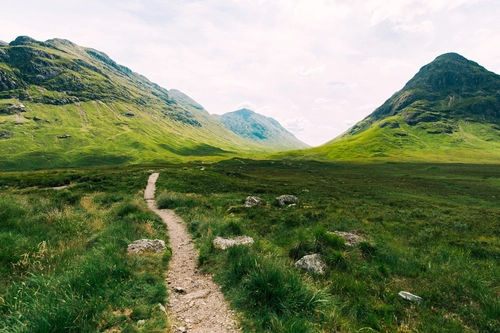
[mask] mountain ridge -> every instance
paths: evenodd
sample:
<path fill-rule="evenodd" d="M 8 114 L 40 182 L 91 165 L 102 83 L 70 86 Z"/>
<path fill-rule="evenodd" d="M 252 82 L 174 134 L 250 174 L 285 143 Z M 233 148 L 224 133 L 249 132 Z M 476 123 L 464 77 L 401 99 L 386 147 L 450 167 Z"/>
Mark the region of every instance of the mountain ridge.
<path fill-rule="evenodd" d="M 287 155 L 343 160 L 358 160 L 362 159 L 375 160 L 428 161 L 500 162 L 500 76 L 456 53 L 447 53 L 437 57 L 434 61 L 424 66 L 405 84 L 403 88 L 395 93 L 369 115 L 339 136 L 321 146 L 300 153 L 291 153 Z"/>
<path fill-rule="evenodd" d="M 243 139 L 229 130 L 215 118 L 209 115 L 203 107 L 188 96 L 176 90 L 169 91 L 126 67 L 118 64 L 104 53 L 95 49 L 79 46 L 67 40 L 56 38 L 41 42 L 26 36 L 20 36 L 7 45 L 0 46 L 0 148 L 3 152 L 0 169 L 9 170 L 109 164 L 179 162 L 195 159 L 220 159 L 238 155 L 255 156 L 274 151 L 271 147 Z"/>
<path fill-rule="evenodd" d="M 249 109 L 244 108 L 221 115 L 213 115 L 218 119 L 230 130 L 241 137 L 256 143 L 265 144 L 278 151 L 285 150 L 307 148 L 309 146 L 299 140 L 291 133 L 281 126 L 279 122 L 272 118 L 257 113 Z"/>

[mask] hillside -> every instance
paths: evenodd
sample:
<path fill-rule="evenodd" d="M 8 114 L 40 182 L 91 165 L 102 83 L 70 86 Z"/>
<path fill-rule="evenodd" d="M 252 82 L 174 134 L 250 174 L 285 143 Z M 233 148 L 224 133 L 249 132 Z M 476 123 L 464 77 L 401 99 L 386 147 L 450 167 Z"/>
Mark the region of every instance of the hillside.
<path fill-rule="evenodd" d="M 125 67 L 118 64 L 102 52 L 89 48 L 81 47 L 67 40 L 53 39 L 42 42 L 26 37 L 19 37 L 8 45 L 0 44 L 0 147 L 2 154 L 0 169 L 4 170 L 111 164 L 154 162 L 175 162 L 204 157 L 219 158 L 236 154 L 255 154 L 272 151 L 269 147 L 243 139 L 230 131 L 200 105 L 184 94 L 175 90 L 167 90 Z"/>
<path fill-rule="evenodd" d="M 310 146 L 302 142 L 280 125 L 277 121 L 272 118 L 266 117 L 247 109 L 243 109 L 228 113 L 220 116 L 215 115 L 226 127 L 234 133 L 243 138 L 259 144 L 263 144 L 277 151 L 306 148 Z"/>
<path fill-rule="evenodd" d="M 500 162 L 500 76 L 455 53 L 449 53 L 440 56 L 420 70 L 401 90 L 397 92 L 371 114 L 355 125 L 341 136 L 319 147 L 290 155 L 341 160 L 357 159 L 429 161 L 452 162 Z"/>

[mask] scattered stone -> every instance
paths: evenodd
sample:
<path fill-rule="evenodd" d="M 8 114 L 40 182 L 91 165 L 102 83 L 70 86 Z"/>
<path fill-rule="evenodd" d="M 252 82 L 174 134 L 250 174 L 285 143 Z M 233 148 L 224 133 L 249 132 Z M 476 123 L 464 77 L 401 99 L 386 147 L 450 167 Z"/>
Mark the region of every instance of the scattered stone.
<path fill-rule="evenodd" d="M 166 249 L 165 241 L 156 239 L 157 240 L 143 239 L 134 241 L 134 242 L 128 245 L 127 252 L 130 254 L 156 253 L 165 253 Z"/>
<path fill-rule="evenodd" d="M 185 293 L 185 290 L 181 287 L 174 287 L 173 290 L 178 293 L 183 294 Z"/>
<path fill-rule="evenodd" d="M 68 134 L 62 134 L 64 135 L 59 135 L 56 137 L 62 139 L 66 138 L 70 138 L 72 136 Z"/>
<path fill-rule="evenodd" d="M 185 333 L 187 332 L 187 329 L 184 327 L 179 327 L 176 329 L 180 332 Z"/>
<path fill-rule="evenodd" d="M 0 131 L 0 140 L 3 139 L 8 139 L 13 137 L 14 135 L 14 133 L 9 131 Z"/>
<path fill-rule="evenodd" d="M 346 245 L 349 246 L 355 246 L 361 242 L 365 241 L 366 240 L 362 237 L 352 233 L 337 231 L 333 232 L 328 232 L 328 233 L 333 235 L 337 235 L 345 239 Z"/>
<path fill-rule="evenodd" d="M 326 265 L 323 260 L 320 254 L 313 254 L 311 255 L 307 255 L 302 258 L 295 263 L 295 267 L 303 269 L 316 274 L 324 274 Z"/>
<path fill-rule="evenodd" d="M 137 116 L 133 113 L 131 112 L 127 112 L 122 115 L 126 116 L 131 117 Z"/>
<path fill-rule="evenodd" d="M 41 121 L 42 119 L 36 116 L 32 119 L 35 121 Z"/>
<path fill-rule="evenodd" d="M 166 315 L 167 315 L 166 308 L 160 303 L 159 302 L 158 306 L 160 310 L 161 311 Z"/>
<path fill-rule="evenodd" d="M 245 201 L 245 207 L 248 208 L 255 206 L 262 205 L 262 203 L 263 203 L 261 198 L 252 196 L 248 196 Z"/>
<path fill-rule="evenodd" d="M 246 236 L 237 236 L 239 237 L 232 238 L 228 238 L 216 237 L 213 241 L 213 243 L 214 247 L 219 248 L 223 250 L 227 249 L 227 248 L 239 245 L 250 245 L 254 243 L 254 242 L 253 238 Z"/>
<path fill-rule="evenodd" d="M 65 189 L 69 187 L 69 185 L 64 185 L 62 186 L 52 187 L 52 189 L 57 190 L 61 190 Z"/>
<path fill-rule="evenodd" d="M 146 321 L 143 319 L 137 321 L 137 325 L 141 326 L 145 324 Z"/>
<path fill-rule="evenodd" d="M 401 291 L 397 294 L 404 299 L 414 302 L 416 302 L 420 303 L 424 301 L 423 298 L 422 298 L 418 296 L 405 291 Z"/>
<path fill-rule="evenodd" d="M 186 301 L 187 302 L 191 301 L 196 299 L 205 298 L 210 294 L 210 290 L 204 289 L 203 290 L 199 290 L 186 295 L 184 298 Z"/>
<path fill-rule="evenodd" d="M 299 203 L 299 199 L 295 196 L 291 195 L 283 195 L 276 198 L 276 202 L 279 206 L 283 206 L 291 204 L 295 204 Z"/>

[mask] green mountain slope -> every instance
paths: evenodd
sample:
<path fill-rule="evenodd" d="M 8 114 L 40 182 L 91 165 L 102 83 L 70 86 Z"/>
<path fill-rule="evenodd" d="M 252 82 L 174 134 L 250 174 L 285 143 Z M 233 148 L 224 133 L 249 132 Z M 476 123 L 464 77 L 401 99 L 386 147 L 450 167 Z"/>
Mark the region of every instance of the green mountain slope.
<path fill-rule="evenodd" d="M 457 162 L 500 162 L 500 76 L 485 69 L 476 63 L 454 53 L 448 53 L 440 56 L 420 70 L 406 85 L 372 113 L 339 137 L 321 146 L 302 152 L 296 152 L 291 155 L 341 160 L 358 159 L 367 159 Z"/>
<path fill-rule="evenodd" d="M 81 47 L 66 40 L 56 39 L 40 42 L 28 37 L 19 37 L 8 45 L 0 45 L 0 148 L 2 152 L 0 160 L 0 169 L 26 169 L 71 166 L 151 162 L 176 162 L 199 157 L 219 158 L 239 154 L 254 154 L 272 151 L 269 147 L 243 139 L 230 131 L 219 121 L 210 115 L 197 103 L 179 91 L 168 91 L 127 68 L 116 63 L 103 53 L 93 49 Z"/>
<path fill-rule="evenodd" d="M 280 125 L 277 121 L 272 118 L 266 117 L 247 109 L 243 109 L 221 115 L 215 115 L 227 128 L 239 136 L 243 138 L 259 144 L 263 144 L 270 147 L 274 150 L 279 151 L 294 149 L 299 149 L 309 147 L 308 145 L 302 142 Z"/>

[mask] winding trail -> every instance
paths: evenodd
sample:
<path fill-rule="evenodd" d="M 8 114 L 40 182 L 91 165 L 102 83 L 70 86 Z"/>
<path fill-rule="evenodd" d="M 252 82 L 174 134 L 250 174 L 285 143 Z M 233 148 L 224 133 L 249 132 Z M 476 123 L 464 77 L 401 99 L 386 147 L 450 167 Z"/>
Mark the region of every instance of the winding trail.
<path fill-rule="evenodd" d="M 166 276 L 167 284 L 170 294 L 170 302 L 168 306 L 168 317 L 174 332 L 205 333 L 227 333 L 240 332 L 234 312 L 230 310 L 219 288 L 212 280 L 211 276 L 198 271 L 196 266 L 197 254 L 182 219 L 171 210 L 158 209 L 154 199 L 155 187 L 159 174 L 154 172 L 149 178 L 144 196 L 149 208 L 162 218 L 167 225 L 169 233 L 170 245 L 172 249 L 172 256 Z"/>

